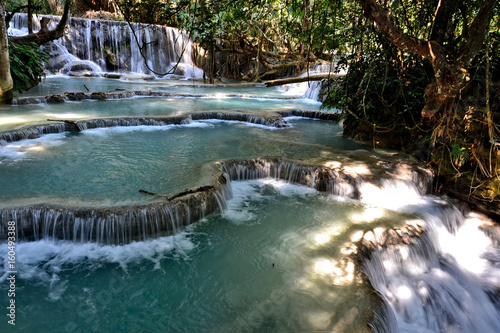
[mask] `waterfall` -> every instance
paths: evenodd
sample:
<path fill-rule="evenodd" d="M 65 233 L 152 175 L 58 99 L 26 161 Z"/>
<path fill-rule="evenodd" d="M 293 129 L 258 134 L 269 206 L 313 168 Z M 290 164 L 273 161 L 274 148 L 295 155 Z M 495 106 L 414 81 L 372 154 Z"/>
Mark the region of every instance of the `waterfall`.
<path fill-rule="evenodd" d="M 182 227 L 199 221 L 209 214 L 226 209 L 226 200 L 230 198 L 231 194 L 230 184 L 224 175 L 219 175 L 215 181 L 214 186 L 204 190 L 182 195 L 178 198 L 166 202 L 127 208 L 88 209 L 80 208 L 75 209 L 50 207 L 35 207 L 4 209 L 0 210 L 0 239 L 6 239 L 8 222 L 16 221 L 17 238 L 21 241 L 34 241 L 42 239 L 59 239 L 68 240 L 79 243 L 95 242 L 103 244 L 127 244 L 131 242 L 145 240 L 178 233 Z"/>
<path fill-rule="evenodd" d="M 498 240 L 489 237 L 482 229 L 487 229 L 487 219 L 477 214 L 471 213 L 465 214 L 444 199 L 433 197 L 421 197 L 415 200 L 417 196 L 398 208 L 422 218 L 424 233 L 410 242 L 397 242 L 391 246 L 370 245 L 371 250 L 363 258 L 363 266 L 373 286 L 382 296 L 386 304 L 385 311 L 387 317 L 395 317 L 396 332 L 500 332 L 500 310 L 498 298 L 500 290 L 500 277 L 497 272 L 500 265 L 500 249 L 495 244 Z M 385 197 L 387 207 L 392 206 L 391 197 Z M 497 225 L 490 228 L 497 230 Z M 399 190 L 399 197 L 403 196 Z"/>
<path fill-rule="evenodd" d="M 0 146 L 5 146 L 7 143 L 30 139 L 36 139 L 43 135 L 79 131 L 83 131 L 88 129 L 114 127 L 151 126 L 180 125 L 185 125 L 197 120 L 212 120 L 210 119 L 246 122 L 274 128 L 280 128 L 291 127 L 288 123 L 278 115 L 264 117 L 241 113 L 205 112 L 199 112 L 182 116 L 160 117 L 154 117 L 148 118 L 144 117 L 136 118 L 103 118 L 80 121 L 70 121 L 60 120 L 61 123 L 34 126 L 8 132 L 0 133 Z"/>
<path fill-rule="evenodd" d="M 275 158 L 259 158 L 246 160 L 228 160 L 217 163 L 222 173 L 218 175 L 211 190 L 196 192 L 167 202 L 133 207 L 99 209 L 35 207 L 0 210 L 0 238 L 5 240 L 8 221 L 16 221 L 19 240 L 62 239 L 80 243 L 123 244 L 177 233 L 186 225 L 199 221 L 208 214 L 227 209 L 226 200 L 231 197 L 231 181 L 256 179 L 269 177 L 307 186 L 316 190 L 360 200 L 366 207 L 367 213 L 359 218 L 371 219 L 368 213 L 379 207 L 404 213 L 417 218 L 418 222 L 408 222 L 398 229 L 377 229 L 360 231 L 362 241 L 358 242 L 355 237 L 351 239 L 358 249 L 350 259 L 361 264 L 380 300 L 369 326 L 376 332 L 500 332 L 500 303 L 498 299 L 500 288 L 500 252 L 497 227 L 478 214 L 465 213 L 445 199 L 424 194 L 430 191 L 432 177 L 418 168 L 385 162 L 373 165 L 373 169 L 386 170 L 386 175 L 370 176 L 370 172 L 354 174 L 347 169 L 334 168 L 332 162 L 328 165 L 310 165 L 299 162 Z M 406 173 L 406 181 L 396 180 L 392 175 Z"/>
<path fill-rule="evenodd" d="M 176 92 L 145 90 L 140 90 L 138 91 L 122 91 L 100 92 L 84 93 L 86 92 L 65 92 L 64 95 L 49 95 L 42 97 L 18 97 L 13 99 L 11 105 L 26 105 L 48 103 L 61 103 L 69 101 L 98 100 L 108 100 L 122 99 L 136 97 L 159 97 L 182 98 L 218 98 L 219 94 L 199 94 Z M 262 96 L 256 97 L 251 95 L 235 94 L 228 94 L 223 96 L 226 98 L 257 99 L 286 100 L 293 99 L 288 97 L 276 97 Z M 107 73 L 105 77 L 114 78 L 119 78 L 123 76 L 119 75 L 116 75 Z M 321 114 L 322 112 L 318 111 L 313 111 L 314 114 Z M 325 118 L 315 117 L 312 118 L 326 119 Z M 296 115 L 301 112 L 299 109 Z M 304 115 L 304 117 L 311 117 L 311 116 Z M 303 111 L 303 115 L 308 113 Z M 325 115 L 329 112 L 323 112 Z"/>
<path fill-rule="evenodd" d="M 0 133 L 0 142 L 15 142 L 23 140 L 37 138 L 42 135 L 49 134 L 62 133 L 72 131 L 80 131 L 88 129 L 108 127 L 127 126 L 153 126 L 176 125 L 189 123 L 189 118 L 185 117 L 166 117 L 162 118 L 107 118 L 90 120 L 78 122 L 65 122 L 61 119 L 62 123 L 36 126 L 14 131 L 4 133 Z"/>
<path fill-rule="evenodd" d="M 297 95 L 302 96 L 307 99 L 315 101 L 321 101 L 320 94 L 324 79 L 319 81 L 314 81 L 298 83 L 290 84 L 284 86 L 283 88 L 288 95 Z M 323 63 L 316 63 L 310 71 L 305 72 L 300 75 L 302 77 L 308 76 L 309 74 L 316 73 L 333 73 L 336 69 L 336 65 L 332 63 L 325 64 Z M 344 71 L 341 72 L 344 73 Z"/>
<path fill-rule="evenodd" d="M 291 183 L 303 185 L 324 192 L 339 196 L 355 199 L 361 199 L 361 193 L 366 186 L 380 187 L 391 177 L 392 172 L 401 173 L 406 173 L 408 181 L 401 181 L 401 182 L 417 188 L 420 193 L 430 193 L 432 181 L 432 175 L 427 171 L 419 168 L 401 164 L 396 165 L 388 163 L 384 168 L 379 165 L 376 168 L 388 170 L 386 174 L 380 174 L 376 177 L 372 177 L 368 174 L 358 173 L 348 167 L 342 168 L 336 166 L 338 162 L 332 161 L 326 166 L 308 165 L 296 161 L 274 158 L 258 158 L 247 160 L 231 160 L 220 162 L 221 167 L 231 180 L 249 180 L 269 177 L 286 181 Z"/>
<path fill-rule="evenodd" d="M 165 73 L 169 71 L 179 62 L 174 74 L 188 78 L 201 78 L 203 73 L 201 69 L 194 66 L 192 60 L 192 43 L 186 33 L 174 28 L 163 26 L 135 23 L 77 18 L 70 17 L 67 24 L 68 29 L 64 36 L 48 45 L 46 49 L 51 55 L 51 59 L 47 65 L 48 69 L 57 73 L 68 74 L 72 72 L 87 71 L 94 73 L 105 72 L 155 74 L 147 68 L 143 55 L 144 55 L 150 68 L 159 73 Z M 27 14 L 15 14 L 10 24 L 9 34 L 21 35 L 27 33 Z M 49 16 L 52 20 L 48 28 L 53 29 L 61 18 L 57 16 Z M 34 31 L 38 31 L 40 27 L 39 21 L 35 19 Z M 141 47 L 144 52 L 141 56 Z"/>
<path fill-rule="evenodd" d="M 288 111 L 279 111 L 278 113 L 283 117 L 299 117 L 324 120 L 338 122 L 341 120 L 341 113 L 337 112 L 327 112 L 317 111 L 295 110 L 290 110 Z"/>
<path fill-rule="evenodd" d="M 222 162 L 222 168 L 232 180 L 243 180 L 270 177 L 304 185 L 322 191 L 358 199 L 367 205 L 367 219 L 372 206 L 408 213 L 421 219 L 415 226 L 410 222 L 400 230 L 376 230 L 363 234 L 366 242 L 359 246 L 358 257 L 363 263 L 363 267 L 373 286 L 382 296 L 381 304 L 376 310 L 370 327 L 377 332 L 500 332 L 500 304 L 498 297 L 500 290 L 500 277 L 497 272 L 500 265 L 500 249 L 498 245 L 498 226 L 486 223 L 482 217 L 472 213 L 466 214 L 445 199 L 422 195 L 430 192 L 431 176 L 410 170 L 411 181 L 406 182 L 388 177 L 375 180 L 365 176 L 355 176 L 318 166 L 310 166 L 290 161 L 275 159 L 257 159 L 243 161 L 235 160 Z M 370 239 L 370 233 L 377 235 Z M 410 171 L 405 166 L 402 170 Z"/>
<path fill-rule="evenodd" d="M 231 160 L 218 162 L 222 174 L 216 177 L 213 188 L 182 196 L 162 204 L 156 204 L 127 208 L 116 208 L 74 209 L 51 207 L 34 207 L 0 210 L 0 239 L 5 239 L 9 221 L 16 221 L 20 240 L 63 239 L 81 242 L 96 242 L 110 244 L 123 244 L 136 240 L 143 240 L 177 232 L 180 227 L 199 221 L 206 215 L 226 208 L 226 200 L 231 197 L 231 181 L 271 177 L 292 183 L 304 185 L 318 190 L 336 195 L 359 199 L 362 187 L 367 184 L 374 186 L 380 185 L 381 180 L 327 167 L 308 165 L 283 159 L 259 158 L 247 160 Z M 401 168 L 412 174 L 411 178 L 417 179 L 415 186 L 421 184 L 423 193 L 430 187 L 431 178 L 420 170 L 404 166 Z M 393 165 L 390 169 L 395 170 L 399 166 Z M 385 177 L 391 177 L 389 172 Z"/>
<path fill-rule="evenodd" d="M 291 127 L 288 123 L 280 117 L 276 117 L 268 116 L 264 117 L 241 113 L 233 113 L 211 112 L 202 112 L 198 113 L 190 114 L 191 120 L 207 120 L 212 119 L 234 121 L 248 122 L 249 123 L 272 127 L 279 128 Z"/>

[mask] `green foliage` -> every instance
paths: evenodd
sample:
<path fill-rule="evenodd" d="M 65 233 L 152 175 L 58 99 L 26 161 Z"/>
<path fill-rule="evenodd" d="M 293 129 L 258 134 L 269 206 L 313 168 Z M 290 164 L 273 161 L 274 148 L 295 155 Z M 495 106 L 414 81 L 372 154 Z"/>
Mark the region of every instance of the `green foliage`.
<path fill-rule="evenodd" d="M 47 60 L 47 55 L 41 51 L 39 46 L 34 43 L 19 44 L 13 43 L 9 43 L 10 68 L 15 90 L 22 91 L 27 90 L 38 84 L 44 75 L 43 68 L 43 62 Z"/>
<path fill-rule="evenodd" d="M 23 0 L 7 0 L 9 1 L 5 1 L 6 9 L 7 12 L 10 12 L 17 8 L 26 4 L 27 3 Z"/>
<path fill-rule="evenodd" d="M 421 118 L 420 114 L 424 103 L 424 90 L 426 86 L 432 79 L 432 69 L 417 56 L 404 55 L 388 45 L 381 46 L 373 49 L 373 53 L 360 57 L 355 54 L 342 58 L 340 63 L 349 64 L 349 71 L 339 88 L 332 90 L 321 108 L 340 108 L 347 112 L 347 118 L 344 123 L 344 133 L 365 142 L 384 141 L 383 146 L 395 148 L 401 148 L 411 141 L 414 136 L 411 129 L 415 129 Z"/>
<path fill-rule="evenodd" d="M 451 145 L 451 155 L 452 159 L 457 161 L 456 165 L 457 164 L 462 165 L 460 164 L 466 163 L 469 159 L 469 153 L 468 153 L 466 148 L 462 147 L 458 144 L 455 143 Z"/>
<path fill-rule="evenodd" d="M 51 13 L 50 6 L 48 6 L 47 1 L 43 0 L 34 0 L 32 1 L 33 9 L 34 9 L 33 13 L 39 13 L 52 14 L 56 15 L 60 13 Z M 7 0 L 9 1 L 5 1 L 6 6 L 6 10 L 7 12 L 11 12 L 20 7 L 23 6 L 27 5 L 27 1 L 25 0 Z M 27 12 L 27 9 L 24 9 L 20 12 Z"/>
<path fill-rule="evenodd" d="M 274 67 L 286 62 L 297 71 L 304 69 L 311 63 L 317 60 L 331 60 L 335 51 L 346 52 L 349 39 L 357 38 L 354 19 L 356 15 L 362 15 L 356 1 L 324 0 L 289 0 L 285 1 L 279 0 L 174 0 L 165 4 L 160 0 L 144 0 L 139 2 L 131 0 L 120 0 L 119 4 L 126 18 L 136 21 L 164 24 L 180 28 L 188 32 L 193 40 L 197 42 L 210 53 L 226 53 L 235 63 L 234 73 L 257 71 L 254 78 L 258 78 L 262 75 L 284 75 L 292 73 L 285 69 L 278 74 Z M 141 17 L 142 13 L 152 13 L 145 17 Z"/>

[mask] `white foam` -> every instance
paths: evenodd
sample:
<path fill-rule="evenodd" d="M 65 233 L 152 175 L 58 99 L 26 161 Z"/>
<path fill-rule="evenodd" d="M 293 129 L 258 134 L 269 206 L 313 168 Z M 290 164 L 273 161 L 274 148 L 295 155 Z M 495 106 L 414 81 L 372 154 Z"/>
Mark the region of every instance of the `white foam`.
<path fill-rule="evenodd" d="M 192 123 L 177 125 L 173 124 L 165 125 L 152 125 L 124 126 L 119 126 L 107 127 L 90 129 L 80 132 L 84 135 L 99 136 L 104 136 L 120 134 L 124 133 L 137 132 L 147 132 L 162 131 L 166 131 L 177 128 L 200 128 L 213 127 L 208 124 L 201 123 L 197 122 L 190 122 Z"/>
<path fill-rule="evenodd" d="M 14 28 L 10 26 L 8 29 L 7 34 L 8 32 L 8 36 L 24 36 L 28 34 L 28 29 L 26 28 L 24 29 L 20 29 Z"/>
<path fill-rule="evenodd" d="M 277 127 L 267 125 L 259 124 L 243 121 L 234 120 L 214 119 L 206 119 L 202 120 L 192 121 L 195 122 L 211 124 L 218 124 L 222 123 L 231 124 L 239 124 L 244 125 L 249 127 L 253 127 L 265 129 L 270 130 L 275 130 L 282 129 Z"/>
<path fill-rule="evenodd" d="M 157 270 L 160 266 L 160 260 L 168 256 L 189 258 L 189 252 L 198 246 L 190 239 L 192 234 L 184 232 L 175 235 L 139 242 L 135 242 L 125 245 L 102 245 L 94 243 L 77 244 L 66 241 L 50 241 L 44 240 L 18 243 L 16 247 L 16 266 L 19 278 L 29 280 L 41 280 L 47 283 L 53 283 L 63 271 L 77 269 L 81 267 L 98 267 L 104 264 L 117 264 L 126 270 L 128 265 L 145 261 L 153 262 Z M 0 283 L 6 280 L 7 274 L 7 245 L 4 241 L 0 246 Z"/>
<path fill-rule="evenodd" d="M 258 201 L 263 197 L 258 192 L 258 185 L 257 181 L 235 181 L 231 183 L 233 197 L 227 201 L 227 209 L 222 215 L 234 223 L 239 224 L 251 221 L 255 218 L 255 214 L 252 212 L 253 208 L 251 206 L 250 201 Z"/>
<path fill-rule="evenodd" d="M 287 182 L 283 180 L 279 180 L 272 178 L 266 178 L 258 180 L 259 185 L 260 183 L 262 187 L 266 185 L 271 186 L 279 193 L 284 196 L 301 196 L 301 197 L 318 194 L 318 191 L 314 189 L 305 186 L 292 184 Z"/>
<path fill-rule="evenodd" d="M 64 143 L 65 133 L 58 133 L 56 134 L 50 134 L 44 135 L 39 138 L 33 139 L 28 139 L 22 140 L 15 142 L 9 143 L 4 146 L 0 146 L 0 158 L 17 161 L 25 158 L 31 154 L 34 154 L 38 152 L 43 152 L 47 148 L 56 146 L 60 145 Z"/>
<path fill-rule="evenodd" d="M 235 224 L 248 223 L 254 221 L 256 214 L 254 214 L 255 202 L 264 200 L 267 195 L 262 193 L 266 187 L 274 189 L 272 193 L 290 197 L 295 196 L 303 196 L 314 195 L 319 193 L 315 190 L 304 186 L 291 184 L 285 181 L 272 178 L 264 178 L 264 179 L 240 181 L 234 181 L 231 183 L 233 196 L 227 203 L 227 211 L 224 212 L 223 216 Z"/>
<path fill-rule="evenodd" d="M 414 184 L 410 182 L 392 180 L 382 181 L 382 186 L 379 187 L 375 185 L 367 183 L 363 184 L 360 189 L 361 195 L 361 201 L 366 204 L 392 210 L 401 210 L 406 206 L 410 206 L 426 204 L 429 201 L 422 196 Z"/>
<path fill-rule="evenodd" d="M 289 116 L 287 117 L 283 117 L 284 120 L 289 121 L 306 120 L 313 120 L 317 121 L 321 119 L 317 118 L 312 118 L 301 116 Z"/>
<path fill-rule="evenodd" d="M 427 236 L 410 247 L 403 246 L 374 252 L 364 266 L 374 286 L 388 301 L 394 312 L 400 332 L 434 332 L 439 331 L 468 332 L 500 332 L 500 322 L 496 303 L 490 301 L 490 296 L 486 291 L 500 289 L 500 249 L 493 247 L 492 242 L 478 227 L 483 222 L 473 214 L 466 217 L 466 222 L 462 223 L 462 213 L 445 201 L 431 196 L 420 196 L 417 190 L 403 182 L 395 182 L 391 185 L 386 183 L 382 188 L 369 187 L 362 190 L 363 202 L 402 212 L 412 213 L 422 217 Z"/>

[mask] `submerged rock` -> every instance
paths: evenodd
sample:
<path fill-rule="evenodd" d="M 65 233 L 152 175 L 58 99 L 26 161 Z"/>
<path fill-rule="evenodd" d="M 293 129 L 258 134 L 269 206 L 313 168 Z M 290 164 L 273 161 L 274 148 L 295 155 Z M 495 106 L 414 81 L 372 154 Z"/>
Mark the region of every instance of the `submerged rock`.
<path fill-rule="evenodd" d="M 103 100 L 107 99 L 107 94 L 103 92 L 93 92 L 92 94 L 91 92 L 90 98 L 96 100 Z"/>
<path fill-rule="evenodd" d="M 64 96 L 60 95 L 51 95 L 46 97 L 46 102 L 49 103 L 64 103 L 66 100 Z"/>
<path fill-rule="evenodd" d="M 90 97 L 89 95 L 82 92 L 75 92 L 77 93 L 70 92 L 66 92 L 65 95 L 70 101 L 81 101 L 87 99 L 91 98 Z"/>
<path fill-rule="evenodd" d="M 67 75 L 74 77 L 99 77 L 102 76 L 98 73 L 88 70 L 84 70 L 78 71 L 72 70 L 68 72 Z"/>

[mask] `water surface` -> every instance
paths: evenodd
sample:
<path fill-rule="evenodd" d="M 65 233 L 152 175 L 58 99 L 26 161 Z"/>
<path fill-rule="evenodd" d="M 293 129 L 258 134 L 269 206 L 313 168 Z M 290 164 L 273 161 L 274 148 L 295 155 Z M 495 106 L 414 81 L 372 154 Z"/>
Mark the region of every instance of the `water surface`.
<path fill-rule="evenodd" d="M 274 157 L 302 160 L 312 159 L 322 155 L 348 150 L 359 149 L 363 147 L 341 137 L 341 127 L 331 122 L 294 118 L 290 120 L 292 127 L 280 129 L 238 122 L 216 121 L 198 121 L 185 125 L 116 127 L 87 130 L 77 133 L 50 134 L 37 139 L 11 143 L 0 148 L 0 207 L 11 207 L 26 204 L 55 203 L 73 206 L 78 205 L 122 205 L 153 200 L 154 198 L 137 192 L 141 189 L 160 194 L 170 194 L 212 183 L 216 170 L 208 168 L 220 160 L 241 158 Z"/>

